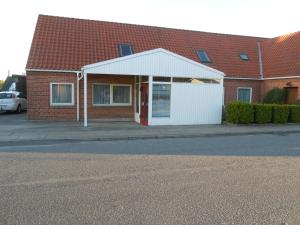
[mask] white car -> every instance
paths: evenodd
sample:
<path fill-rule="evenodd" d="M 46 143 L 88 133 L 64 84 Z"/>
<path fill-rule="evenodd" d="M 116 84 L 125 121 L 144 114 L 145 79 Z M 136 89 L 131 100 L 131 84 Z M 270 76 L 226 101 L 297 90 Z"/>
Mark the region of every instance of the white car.
<path fill-rule="evenodd" d="M 15 111 L 19 113 L 20 113 L 24 110 L 27 110 L 27 100 L 26 100 L 21 92 L 13 91 L 3 91 L 5 92 L 0 92 L 0 111 Z"/>

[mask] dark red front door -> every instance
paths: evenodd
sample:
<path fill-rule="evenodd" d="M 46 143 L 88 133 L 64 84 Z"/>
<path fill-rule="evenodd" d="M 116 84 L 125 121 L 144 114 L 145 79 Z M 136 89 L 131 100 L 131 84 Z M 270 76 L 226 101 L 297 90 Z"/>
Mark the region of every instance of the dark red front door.
<path fill-rule="evenodd" d="M 142 83 L 141 86 L 141 108 L 140 119 L 140 123 L 146 126 L 148 125 L 148 83 Z"/>

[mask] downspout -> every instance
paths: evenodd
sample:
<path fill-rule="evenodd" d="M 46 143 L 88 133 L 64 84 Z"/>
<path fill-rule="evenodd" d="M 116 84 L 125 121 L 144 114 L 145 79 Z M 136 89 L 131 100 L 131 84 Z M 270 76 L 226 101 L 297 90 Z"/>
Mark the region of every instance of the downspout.
<path fill-rule="evenodd" d="M 79 82 L 83 77 L 83 73 L 78 72 L 76 73 L 77 77 L 77 90 L 76 88 L 77 92 L 77 121 L 79 121 L 80 117 L 80 98 L 79 93 L 80 95 L 79 90 Z M 81 74 L 80 76 L 78 75 Z"/>
<path fill-rule="evenodd" d="M 264 78 L 263 69 L 262 54 L 261 46 L 260 42 L 257 43 L 258 49 L 259 64 L 260 74 L 260 79 L 263 80 Z"/>

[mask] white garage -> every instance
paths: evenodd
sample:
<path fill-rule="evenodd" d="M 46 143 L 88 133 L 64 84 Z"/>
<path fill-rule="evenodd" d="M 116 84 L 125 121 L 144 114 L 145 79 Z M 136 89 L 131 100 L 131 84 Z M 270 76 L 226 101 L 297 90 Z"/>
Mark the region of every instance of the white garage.
<path fill-rule="evenodd" d="M 180 125 L 203 124 L 220 124 L 222 117 L 223 95 L 223 83 L 224 73 L 164 49 L 156 49 L 152 50 L 110 60 L 88 65 L 82 68 L 84 83 L 84 125 L 87 126 L 88 118 L 87 95 L 87 82 L 89 74 L 108 75 L 124 76 L 135 76 L 135 84 L 132 91 L 130 92 L 134 101 L 134 116 L 135 121 L 144 125 Z"/>

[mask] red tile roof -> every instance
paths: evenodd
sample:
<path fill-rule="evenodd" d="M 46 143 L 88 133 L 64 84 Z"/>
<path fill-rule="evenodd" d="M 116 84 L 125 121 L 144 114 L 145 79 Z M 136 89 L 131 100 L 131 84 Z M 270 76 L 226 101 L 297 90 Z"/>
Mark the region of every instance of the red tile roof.
<path fill-rule="evenodd" d="M 298 33 L 273 39 L 202 32 L 149 26 L 116 23 L 50 16 L 40 15 L 36 27 L 26 68 L 27 69 L 80 70 L 85 65 L 119 57 L 118 44 L 123 43 L 132 44 L 135 53 L 157 48 L 163 48 L 199 62 L 196 51 L 200 49 L 205 49 L 213 62 L 206 65 L 225 72 L 227 76 L 259 78 L 259 74 L 258 51 L 257 42 L 262 42 L 264 66 L 264 73 L 266 77 L 268 74 L 282 76 L 294 74 L 299 74 L 299 52 L 295 47 L 299 47 L 300 38 Z M 243 61 L 238 57 L 241 52 L 247 53 L 250 59 L 249 61 Z M 292 55 L 296 58 L 289 61 Z"/>
<path fill-rule="evenodd" d="M 285 35 L 279 37 L 264 41 L 262 44 L 263 60 L 263 65 L 264 77 L 270 77 L 293 76 L 300 76 L 300 32 L 297 32 Z"/>

